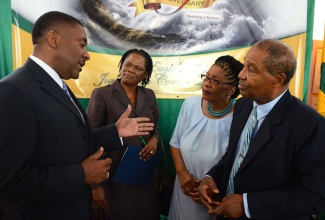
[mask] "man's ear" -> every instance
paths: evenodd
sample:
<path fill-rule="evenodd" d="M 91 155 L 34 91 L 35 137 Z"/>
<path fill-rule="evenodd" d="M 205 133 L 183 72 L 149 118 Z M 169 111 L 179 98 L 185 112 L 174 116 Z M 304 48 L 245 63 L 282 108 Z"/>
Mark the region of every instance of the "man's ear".
<path fill-rule="evenodd" d="M 57 48 L 57 40 L 58 36 L 56 32 L 54 31 L 49 31 L 47 35 L 47 41 L 49 45 L 53 48 Z"/>
<path fill-rule="evenodd" d="M 273 86 L 274 88 L 279 87 L 283 85 L 286 79 L 286 75 L 284 73 L 280 73 L 275 75 L 275 80 Z"/>

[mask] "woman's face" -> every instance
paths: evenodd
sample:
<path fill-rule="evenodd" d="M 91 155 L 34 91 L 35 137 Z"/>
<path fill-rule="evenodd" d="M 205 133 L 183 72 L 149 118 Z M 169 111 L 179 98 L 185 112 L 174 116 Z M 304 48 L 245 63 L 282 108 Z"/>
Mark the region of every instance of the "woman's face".
<path fill-rule="evenodd" d="M 231 81 L 230 81 L 226 78 L 224 70 L 220 67 L 216 65 L 212 65 L 209 70 L 206 74 L 207 78 L 202 82 L 202 98 L 210 102 L 213 102 L 224 101 L 230 98 L 228 97 L 233 94 L 235 86 L 228 84 L 221 84 L 224 83 L 231 83 Z M 220 84 L 216 85 L 212 83 L 210 79 L 216 80 L 220 82 Z"/>
<path fill-rule="evenodd" d="M 121 81 L 123 84 L 130 85 L 135 86 L 133 85 L 138 85 L 147 75 L 148 74 L 146 70 L 145 59 L 144 57 L 136 53 L 132 53 L 126 58 L 121 67 L 120 75 L 121 77 Z"/>

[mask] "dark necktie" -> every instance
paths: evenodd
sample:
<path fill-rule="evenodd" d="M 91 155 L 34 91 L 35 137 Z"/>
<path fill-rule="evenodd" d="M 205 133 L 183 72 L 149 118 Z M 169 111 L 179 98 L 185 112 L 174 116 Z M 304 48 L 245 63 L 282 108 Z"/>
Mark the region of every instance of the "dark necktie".
<path fill-rule="evenodd" d="M 81 116 L 84 123 L 85 123 L 84 118 L 80 110 L 77 106 L 70 94 L 66 83 L 63 81 L 63 90 L 70 99 L 75 106 L 79 112 Z"/>

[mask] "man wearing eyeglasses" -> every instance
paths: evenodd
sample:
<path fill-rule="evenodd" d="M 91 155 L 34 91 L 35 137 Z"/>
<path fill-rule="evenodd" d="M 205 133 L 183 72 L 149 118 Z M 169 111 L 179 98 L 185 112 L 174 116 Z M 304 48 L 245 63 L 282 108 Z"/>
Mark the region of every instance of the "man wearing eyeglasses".
<path fill-rule="evenodd" d="M 308 220 L 312 214 L 316 214 L 325 210 L 325 149 L 324 145 L 325 139 L 325 119 L 310 107 L 291 95 L 288 89 L 289 83 L 296 70 L 296 59 L 292 50 L 289 46 L 280 41 L 274 40 L 262 40 L 254 45 L 246 54 L 244 68 L 239 75 L 239 87 L 242 98 L 237 101 L 234 111 L 233 119 L 230 131 L 228 150 L 218 164 L 211 168 L 201 183 L 199 187 L 202 202 L 208 209 L 209 214 L 218 216 L 218 219 L 245 219 Z"/>

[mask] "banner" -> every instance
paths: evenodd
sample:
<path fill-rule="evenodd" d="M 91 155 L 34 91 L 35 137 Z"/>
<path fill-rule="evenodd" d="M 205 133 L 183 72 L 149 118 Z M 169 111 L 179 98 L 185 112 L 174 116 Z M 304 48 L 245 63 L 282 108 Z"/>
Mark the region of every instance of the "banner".
<path fill-rule="evenodd" d="M 272 1 L 262 0 L 140 0 L 123 0 L 119 1 L 107 0 L 74 0 L 70 1 L 60 0 L 53 1 L 45 0 L 12 0 L 11 3 L 13 15 L 12 26 L 14 70 L 22 65 L 32 52 L 31 37 L 31 29 L 36 19 L 45 12 L 52 10 L 58 10 L 69 14 L 81 20 L 85 27 L 89 40 L 88 48 L 91 58 L 83 69 L 78 80 L 69 80 L 68 84 L 78 98 L 89 98 L 93 89 L 102 86 L 112 83 L 118 76 L 118 63 L 122 54 L 132 48 L 141 48 L 145 50 L 151 55 L 154 62 L 153 74 L 147 87 L 153 89 L 157 97 L 161 99 L 183 99 L 189 96 L 201 95 L 201 83 L 200 74 L 207 71 L 218 57 L 224 55 L 231 55 L 242 61 L 248 49 L 257 41 L 265 38 L 280 39 L 292 46 L 298 61 L 298 67 L 295 76 L 290 84 L 290 92 L 301 99 L 303 94 L 306 42 L 307 14 L 307 0 L 276 0 Z"/>
<path fill-rule="evenodd" d="M 323 40 L 322 60 L 321 68 L 320 85 L 320 89 L 318 93 L 318 97 L 317 108 L 318 112 L 322 115 L 325 116 L 325 40 Z M 325 37 L 325 32 L 324 35 Z"/>

